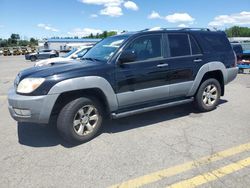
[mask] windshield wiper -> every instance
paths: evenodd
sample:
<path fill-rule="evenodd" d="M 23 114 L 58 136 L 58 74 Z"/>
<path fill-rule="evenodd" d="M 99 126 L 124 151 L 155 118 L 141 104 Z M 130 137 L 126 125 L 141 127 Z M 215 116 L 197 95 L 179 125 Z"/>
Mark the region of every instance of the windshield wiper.
<path fill-rule="evenodd" d="M 97 61 L 102 61 L 102 60 L 94 58 L 90 58 L 86 57 L 87 58 L 83 58 L 80 60 L 84 60 Z"/>

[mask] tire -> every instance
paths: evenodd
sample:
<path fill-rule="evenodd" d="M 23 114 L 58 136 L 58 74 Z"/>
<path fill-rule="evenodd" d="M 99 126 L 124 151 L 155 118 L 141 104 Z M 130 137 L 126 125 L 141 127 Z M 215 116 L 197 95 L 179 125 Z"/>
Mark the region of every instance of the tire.
<path fill-rule="evenodd" d="M 73 144 L 78 144 L 87 142 L 96 137 L 101 129 L 102 124 L 103 120 L 103 111 L 102 107 L 98 101 L 98 100 L 90 98 L 85 97 L 81 97 L 74 100 L 65 105 L 60 112 L 57 121 L 57 128 L 59 132 L 60 135 L 67 141 Z M 89 115 L 87 111 L 91 109 L 89 108 L 94 108 Z M 92 118 L 94 119 L 94 114 L 96 114 L 95 119 L 96 120 L 89 120 Z"/>
<path fill-rule="evenodd" d="M 31 56 L 30 59 L 32 62 L 36 61 L 38 59 L 34 56 Z"/>
<path fill-rule="evenodd" d="M 204 81 L 200 86 L 195 96 L 195 105 L 198 110 L 202 112 L 206 112 L 214 110 L 218 104 L 220 99 L 221 93 L 221 87 L 219 82 L 218 81 L 218 80 L 212 78 Z"/>

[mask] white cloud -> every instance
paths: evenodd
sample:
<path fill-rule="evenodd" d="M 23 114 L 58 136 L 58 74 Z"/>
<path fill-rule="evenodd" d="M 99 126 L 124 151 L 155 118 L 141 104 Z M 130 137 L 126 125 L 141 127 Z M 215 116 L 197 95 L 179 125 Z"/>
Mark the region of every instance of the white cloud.
<path fill-rule="evenodd" d="M 106 6 L 108 5 L 113 6 L 117 6 L 121 4 L 123 2 L 120 0 L 81 0 L 82 3 L 89 4 L 98 5 L 102 5 Z"/>
<path fill-rule="evenodd" d="M 97 18 L 99 16 L 96 14 L 91 14 L 90 17 L 93 18 Z"/>
<path fill-rule="evenodd" d="M 214 27 L 220 27 L 226 25 L 250 25 L 250 12 L 249 12 L 244 11 L 239 13 L 228 15 L 220 15 L 215 17 L 213 21 L 212 21 L 207 25 Z"/>
<path fill-rule="evenodd" d="M 75 29 L 71 32 L 68 32 L 69 35 L 73 36 L 84 37 L 88 36 L 92 33 L 94 35 L 96 35 L 98 33 L 102 33 L 103 31 L 99 29 L 87 28 L 79 29 L 81 28 L 77 28 Z"/>
<path fill-rule="evenodd" d="M 152 11 L 152 13 L 147 17 L 150 19 L 161 19 L 162 18 L 158 12 L 154 11 Z"/>
<path fill-rule="evenodd" d="M 128 1 L 124 3 L 124 7 L 128 9 L 130 9 L 136 11 L 139 9 L 136 3 L 135 3 L 131 1 Z"/>
<path fill-rule="evenodd" d="M 187 13 L 174 13 L 174 14 L 166 16 L 165 18 L 168 22 L 173 23 L 185 22 L 189 23 L 193 23 L 195 19 L 192 17 Z"/>
<path fill-rule="evenodd" d="M 179 24 L 178 27 L 185 28 L 189 26 L 185 24 Z"/>
<path fill-rule="evenodd" d="M 180 23 L 185 24 L 183 23 L 190 24 L 194 24 L 192 23 L 196 20 L 194 18 L 187 13 L 176 13 L 169 15 L 165 16 L 165 17 L 160 15 L 159 13 L 153 10 L 149 16 L 148 14 L 148 19 L 163 19 L 170 23 Z"/>
<path fill-rule="evenodd" d="M 122 15 L 123 15 L 122 9 L 118 6 L 108 6 L 104 8 L 105 9 L 100 10 L 100 14 L 103 15 L 105 15 L 113 17 L 118 17 Z"/>
<path fill-rule="evenodd" d="M 41 23 L 37 25 L 37 27 L 50 31 L 56 32 L 60 31 L 57 29 L 52 27 L 48 24 L 45 24 Z"/>
<path fill-rule="evenodd" d="M 103 7 L 99 12 L 100 15 L 104 15 L 114 17 L 118 17 L 123 15 L 122 5 L 126 8 L 135 11 L 139 9 L 137 5 L 137 4 L 132 1 L 118 0 L 80 0 L 81 3 L 87 4 L 103 6 Z"/>

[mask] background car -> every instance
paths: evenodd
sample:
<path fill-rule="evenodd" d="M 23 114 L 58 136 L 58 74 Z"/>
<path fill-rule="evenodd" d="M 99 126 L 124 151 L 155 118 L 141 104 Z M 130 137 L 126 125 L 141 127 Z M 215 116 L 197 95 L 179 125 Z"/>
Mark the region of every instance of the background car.
<path fill-rule="evenodd" d="M 28 54 L 28 49 L 26 47 L 22 47 L 21 49 L 22 53 L 22 55 L 24 55 Z"/>
<path fill-rule="evenodd" d="M 12 54 L 11 50 L 8 48 L 4 48 L 3 53 L 4 56 L 11 56 Z"/>
<path fill-rule="evenodd" d="M 0 55 L 4 54 L 3 53 L 3 50 L 1 48 L 0 50 Z"/>
<path fill-rule="evenodd" d="M 19 47 L 15 47 L 14 49 L 13 47 L 13 55 L 21 55 L 22 53 L 22 52 Z"/>
<path fill-rule="evenodd" d="M 25 57 L 26 60 L 36 61 L 38 59 L 44 59 L 57 57 L 59 56 L 59 52 L 55 50 L 42 50 L 34 53 L 26 54 Z"/>
<path fill-rule="evenodd" d="M 241 57 L 243 53 L 243 49 L 241 44 L 237 43 L 232 43 L 231 45 L 233 49 L 237 56 L 237 57 Z"/>
<path fill-rule="evenodd" d="M 56 63 L 70 63 L 69 59 L 70 60 L 75 59 L 81 59 L 92 46 L 83 46 L 81 47 L 72 49 L 72 50 L 63 56 L 49 59 L 39 61 L 35 63 L 35 66 L 42 66 L 51 64 Z"/>

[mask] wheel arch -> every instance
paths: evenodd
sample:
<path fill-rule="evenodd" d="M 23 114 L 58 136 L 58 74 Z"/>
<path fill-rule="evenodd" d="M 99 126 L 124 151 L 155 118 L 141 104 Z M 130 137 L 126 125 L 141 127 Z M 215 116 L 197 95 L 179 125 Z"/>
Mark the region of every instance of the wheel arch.
<path fill-rule="evenodd" d="M 203 81 L 208 79 L 211 78 L 218 80 L 221 86 L 221 94 L 223 97 L 225 90 L 225 85 L 227 78 L 227 73 L 225 65 L 221 62 L 211 62 L 202 66 L 199 70 L 197 74 L 193 84 L 190 90 L 189 91 L 188 96 L 194 96 Z"/>
<path fill-rule="evenodd" d="M 110 110 L 107 99 L 103 92 L 98 88 L 93 88 L 89 89 L 85 89 L 69 91 L 64 92 L 59 95 L 54 105 L 52 112 L 54 115 L 59 113 L 62 108 L 63 107 L 68 103 L 73 100 L 82 97 L 88 97 L 92 99 L 97 99 L 98 101 L 102 106 L 105 112 L 105 113 L 110 114 Z"/>
<path fill-rule="evenodd" d="M 47 94 L 59 94 L 59 96 L 55 104 L 56 108 L 59 103 L 65 103 L 61 101 L 68 101 L 68 99 L 74 99 L 78 97 L 85 96 L 93 97 L 98 98 L 100 102 L 104 105 L 105 109 L 108 113 L 117 110 L 118 106 L 118 104 L 116 96 L 113 89 L 107 80 L 101 77 L 95 76 L 89 76 L 85 77 L 82 77 L 65 80 L 58 83 L 50 89 L 49 93 Z"/>

